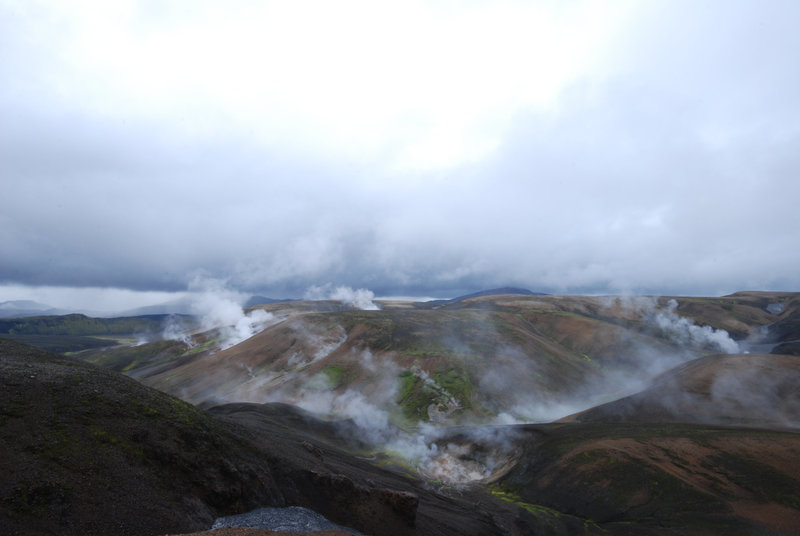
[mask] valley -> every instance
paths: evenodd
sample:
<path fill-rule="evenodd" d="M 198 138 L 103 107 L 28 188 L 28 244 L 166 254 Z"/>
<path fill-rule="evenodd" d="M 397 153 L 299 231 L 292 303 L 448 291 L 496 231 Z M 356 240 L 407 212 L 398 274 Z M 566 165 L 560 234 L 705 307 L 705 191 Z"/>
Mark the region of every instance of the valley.
<path fill-rule="evenodd" d="M 260 506 L 305 506 L 344 526 L 369 534 L 800 534 L 800 476 L 795 465 L 800 453 L 800 356 L 792 354 L 793 342 L 800 339 L 800 293 L 742 292 L 722 297 L 551 296 L 531 294 L 489 294 L 438 302 L 376 301 L 377 309 L 363 310 L 332 300 L 264 303 L 242 311 L 246 329 L 205 325 L 199 319 L 167 319 L 121 342 L 58 355 L 11 340 L 0 340 L 3 374 L 3 444 L 10 447 L 0 484 L 1 526 L 9 534 L 106 534 L 114 522 L 116 533 L 149 535 L 207 530 L 215 517 L 246 512 Z M 98 336 L 100 322 L 84 321 L 86 332 L 41 319 L 12 328 L 32 338 Z"/>

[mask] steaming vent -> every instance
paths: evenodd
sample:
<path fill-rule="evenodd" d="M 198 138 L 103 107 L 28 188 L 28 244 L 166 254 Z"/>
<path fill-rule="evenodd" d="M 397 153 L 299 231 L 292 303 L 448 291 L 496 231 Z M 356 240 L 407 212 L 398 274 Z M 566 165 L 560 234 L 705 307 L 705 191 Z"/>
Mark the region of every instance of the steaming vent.
<path fill-rule="evenodd" d="M 502 427 L 487 427 L 475 429 L 438 439 L 434 446 L 434 451 L 419 467 L 420 474 L 426 478 L 451 484 L 490 483 L 504 476 L 517 462 L 521 456 L 522 450 L 515 442 L 509 432 L 513 429 Z"/>
<path fill-rule="evenodd" d="M 786 304 L 784 303 L 772 303 L 768 305 L 767 305 L 766 309 L 770 314 L 777 315 L 783 312 L 784 309 Z"/>

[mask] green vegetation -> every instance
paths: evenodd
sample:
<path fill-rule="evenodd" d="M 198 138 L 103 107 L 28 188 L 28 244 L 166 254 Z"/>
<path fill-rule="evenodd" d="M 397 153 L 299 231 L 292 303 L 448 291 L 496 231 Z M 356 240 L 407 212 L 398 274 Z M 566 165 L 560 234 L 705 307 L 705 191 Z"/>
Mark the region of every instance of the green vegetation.
<path fill-rule="evenodd" d="M 206 341 L 192 348 L 186 352 L 186 355 L 192 355 L 200 353 L 209 349 L 213 347 L 218 342 L 218 338 L 211 338 Z"/>
<path fill-rule="evenodd" d="M 434 375 L 435 382 L 460 403 L 463 407 L 467 408 L 471 406 L 472 395 L 475 391 L 475 388 L 471 381 L 470 377 L 465 368 L 458 368 L 451 366 L 446 369 L 436 371 Z"/>
<path fill-rule="evenodd" d="M 404 401 L 412 395 L 418 383 L 422 380 L 411 372 L 413 371 L 407 370 L 400 373 L 398 377 L 400 384 L 399 391 L 397 397 L 397 401 L 400 402 Z"/>
<path fill-rule="evenodd" d="M 563 514 L 557 510 L 544 506 L 523 501 L 521 497 L 515 492 L 501 486 L 490 486 L 489 491 L 493 496 L 501 500 L 515 505 L 525 510 L 536 517 L 539 521 L 544 523 L 552 528 L 557 529 L 562 526 L 560 520 Z M 588 521 L 584 523 L 584 528 L 597 528 L 594 524 Z"/>
<path fill-rule="evenodd" d="M 516 495 L 508 492 L 492 489 L 491 494 L 500 499 L 511 503 L 521 507 L 533 514 L 539 516 L 545 515 L 560 518 L 562 514 L 556 510 L 543 506 L 524 502 Z"/>
<path fill-rule="evenodd" d="M 0 319 L 0 337 L 5 337 L 49 351 L 59 353 L 69 353 L 86 352 L 133 342 L 135 334 L 159 334 L 163 331 L 165 321 L 171 315 L 149 315 L 130 317 L 106 318 L 94 318 L 79 314 L 31 317 L 14 319 Z M 178 319 L 188 330 L 195 322 L 192 317 L 183 316 Z"/>
<path fill-rule="evenodd" d="M 56 353 L 68 353 L 77 352 L 111 346 L 118 343 L 116 341 L 103 338 L 83 336 L 57 335 L 17 334 L 9 334 L 7 333 L 0 336 Z"/>
<path fill-rule="evenodd" d="M 342 365 L 334 364 L 325 367 L 322 372 L 327 378 L 331 390 L 332 389 L 336 389 L 345 383 L 346 375 L 346 370 Z"/>
<path fill-rule="evenodd" d="M 412 422 L 419 420 L 428 420 L 427 407 L 434 402 L 435 394 L 430 390 L 425 388 L 425 381 L 409 370 L 401 372 L 398 377 L 400 385 L 399 391 L 396 397 L 396 401 L 401 407 L 403 415 L 405 418 Z"/>
<path fill-rule="evenodd" d="M 472 397 L 476 390 L 465 368 L 452 366 L 436 370 L 427 381 L 411 370 L 402 371 L 398 376 L 399 388 L 395 401 L 400 405 L 404 417 L 412 422 L 416 420 L 429 420 L 428 407 L 436 403 L 441 410 L 449 410 L 448 406 L 457 404 L 460 409 L 473 407 Z"/>
<path fill-rule="evenodd" d="M 89 352 L 79 355 L 85 361 L 119 372 L 129 372 L 141 366 L 165 362 L 183 355 L 187 347 L 183 342 L 168 340 L 161 340 L 136 346 L 125 346 L 108 349 L 100 353 Z"/>

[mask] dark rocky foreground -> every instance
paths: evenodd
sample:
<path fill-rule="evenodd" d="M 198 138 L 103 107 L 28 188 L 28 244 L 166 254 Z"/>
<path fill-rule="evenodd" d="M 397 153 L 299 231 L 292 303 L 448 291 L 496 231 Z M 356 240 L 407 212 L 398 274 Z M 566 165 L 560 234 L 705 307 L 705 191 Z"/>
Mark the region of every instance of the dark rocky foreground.
<path fill-rule="evenodd" d="M 236 431 L 179 400 L 153 391 L 120 375 L 3 339 L 0 343 L 0 441 L 3 453 L 0 463 L 0 534 L 148 534 L 207 529 L 216 517 L 266 504 L 283 504 L 283 498 L 268 468 L 252 445 L 241 440 Z"/>

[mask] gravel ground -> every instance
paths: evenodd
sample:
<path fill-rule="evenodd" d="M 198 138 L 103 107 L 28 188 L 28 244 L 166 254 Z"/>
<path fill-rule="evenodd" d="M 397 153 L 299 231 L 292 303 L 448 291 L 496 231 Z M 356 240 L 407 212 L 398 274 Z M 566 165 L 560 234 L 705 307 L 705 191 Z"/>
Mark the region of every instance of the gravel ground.
<path fill-rule="evenodd" d="M 302 533 L 324 530 L 337 530 L 351 534 L 360 535 L 357 531 L 336 524 L 330 521 L 323 516 L 309 509 L 297 506 L 292 506 L 281 508 L 261 508 L 248 513 L 224 517 L 217 519 L 212 526 L 212 530 L 227 527 L 239 527 L 272 530 L 278 532 L 296 531 Z"/>
<path fill-rule="evenodd" d="M 306 536 L 310 535 L 317 536 L 350 536 L 352 533 L 335 530 L 328 530 L 308 532 L 278 532 L 267 530 L 249 528 L 235 527 L 224 528 L 195 533 L 179 535 L 165 535 L 168 536 L 274 536 Z"/>

